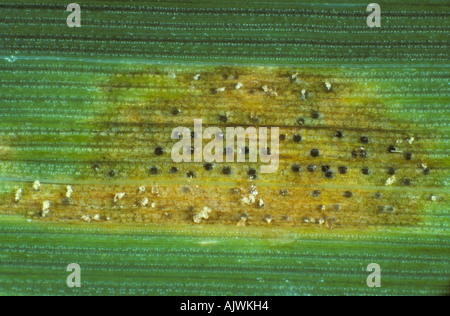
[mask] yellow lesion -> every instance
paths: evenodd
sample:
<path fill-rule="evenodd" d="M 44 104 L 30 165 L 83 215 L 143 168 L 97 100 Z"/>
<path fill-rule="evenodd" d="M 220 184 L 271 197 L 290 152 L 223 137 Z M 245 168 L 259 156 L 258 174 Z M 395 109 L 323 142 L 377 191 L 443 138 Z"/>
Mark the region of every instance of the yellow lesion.
<path fill-rule="evenodd" d="M 109 103 L 103 114 L 92 118 L 97 134 L 94 138 L 97 142 L 113 144 L 112 148 L 103 149 L 95 160 L 85 160 L 82 174 L 67 180 L 65 184 L 44 184 L 37 193 L 29 188 L 29 183 L 19 184 L 25 188 L 19 201 L 14 201 L 13 195 L 3 197 L 2 208 L 9 214 L 21 214 L 42 220 L 42 202 L 48 200 L 51 206 L 44 220 L 126 223 L 151 223 L 167 225 L 216 225 L 286 227 L 361 228 L 391 226 L 414 226 L 423 220 L 423 211 L 430 202 L 429 196 L 434 192 L 420 189 L 429 181 L 418 165 L 431 160 L 426 151 L 426 138 L 419 137 L 411 144 L 403 144 L 402 148 L 415 152 L 412 161 L 405 161 L 402 154 L 388 154 L 387 147 L 398 140 L 412 137 L 406 132 L 399 131 L 394 121 L 379 106 L 382 102 L 372 90 L 374 86 L 353 82 L 337 70 L 324 73 L 319 69 L 290 69 L 253 67 L 146 67 L 140 72 L 116 74 L 100 85 L 104 99 Z M 202 119 L 204 126 L 278 126 L 287 139 L 280 142 L 280 168 L 275 174 L 258 174 L 256 179 L 250 180 L 247 174 L 249 167 L 259 170 L 260 163 L 217 163 L 212 171 L 206 171 L 202 163 L 173 163 L 169 152 L 176 141 L 170 138 L 172 129 L 177 126 L 192 127 L 194 119 Z M 386 172 L 388 166 L 396 166 L 398 182 L 387 188 L 385 184 L 389 176 Z M 329 180 L 321 170 L 323 165 L 329 165 L 334 174 Z M 160 145 L 167 151 L 161 156 L 155 156 L 154 149 Z M 308 152 L 317 147 L 322 154 L 314 159 Z M 226 165 L 232 168 L 232 175 L 223 175 L 221 171 Z M 296 143 L 291 138 L 298 133 L 302 135 L 302 142 Z M 291 168 L 293 164 L 299 164 L 302 170 L 296 174 Z M 339 174 L 338 166 L 346 166 L 348 170 L 346 174 Z M 71 185 L 73 192 L 70 197 L 65 196 L 67 185 Z M 368 136 L 369 144 L 360 143 L 360 136 Z M 313 173 L 306 170 L 311 163 L 318 169 Z M 158 175 L 152 175 L 148 170 L 152 167 L 158 168 Z M 368 166 L 370 175 L 362 175 L 361 169 Z M 409 186 L 401 183 L 406 177 L 414 183 Z M 175 165 L 179 171 L 173 175 L 168 170 Z M 337 130 L 343 131 L 343 139 L 334 136 Z M 368 152 L 367 158 L 360 158 L 360 151 Z M 201 215 L 205 207 L 209 210 L 207 218 Z M 141 185 L 147 188 L 143 193 L 138 192 Z M 312 115 L 315 110 L 320 114 L 316 119 Z M 191 179 L 186 175 L 192 171 L 195 176 Z M 227 123 L 218 118 L 226 115 Z M 118 193 L 125 193 L 120 199 L 116 198 Z M 321 195 L 314 196 L 313 192 L 319 190 Z M 304 124 L 299 124 L 298 118 L 304 119 Z M 254 188 L 259 192 L 255 195 L 251 193 Z M 356 150 L 358 157 L 351 155 Z"/>

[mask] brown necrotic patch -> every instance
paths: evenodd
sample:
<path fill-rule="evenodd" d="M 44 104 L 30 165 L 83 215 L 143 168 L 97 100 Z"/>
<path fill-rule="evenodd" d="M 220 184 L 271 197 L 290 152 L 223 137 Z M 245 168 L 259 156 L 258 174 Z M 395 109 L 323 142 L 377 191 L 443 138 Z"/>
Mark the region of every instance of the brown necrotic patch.
<path fill-rule="evenodd" d="M 19 213 L 43 219 L 43 201 L 49 201 L 50 207 L 44 218 L 51 220 L 68 220 L 157 223 L 162 224 L 209 224 L 267 226 L 373 227 L 390 226 L 416 226 L 423 218 L 423 210 L 430 201 L 428 189 L 433 187 L 433 171 L 439 168 L 428 155 L 426 142 L 433 137 L 432 132 L 407 132 L 398 127 L 395 119 L 387 114 L 383 103 L 368 84 L 360 84 L 336 70 L 229 67 L 154 68 L 150 67 L 138 72 L 116 74 L 101 85 L 102 97 L 109 102 L 104 113 L 93 118 L 96 128 L 92 132 L 91 151 L 99 155 L 85 160 L 83 172 L 63 185 L 43 185 L 39 191 L 33 191 L 29 182 L 16 185 L 24 188 L 18 201 L 12 196 L 4 197 L 2 203 L 9 213 Z M 180 126 L 193 128 L 194 119 L 202 119 L 204 128 L 211 126 L 223 127 L 232 126 L 279 127 L 283 139 L 280 143 L 280 162 L 278 173 L 260 174 L 261 163 L 174 163 L 170 157 L 171 148 L 178 141 L 171 138 L 173 128 Z M 67 198 L 67 184 L 71 184 L 74 192 Z M 200 135 L 191 134 L 192 141 Z M 393 168 L 396 174 L 386 173 Z M 204 147 L 210 140 L 203 140 Z"/>

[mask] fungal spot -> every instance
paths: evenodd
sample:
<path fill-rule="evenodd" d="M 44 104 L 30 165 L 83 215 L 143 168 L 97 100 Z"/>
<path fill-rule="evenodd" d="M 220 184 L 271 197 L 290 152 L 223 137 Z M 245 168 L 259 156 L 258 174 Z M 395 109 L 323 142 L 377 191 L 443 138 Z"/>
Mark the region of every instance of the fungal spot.
<path fill-rule="evenodd" d="M 286 134 L 280 134 L 279 137 L 280 141 L 285 141 L 287 136 Z"/>
<path fill-rule="evenodd" d="M 339 173 L 342 174 L 346 174 L 348 169 L 347 167 L 343 166 L 339 166 L 338 169 Z"/>
<path fill-rule="evenodd" d="M 411 160 L 413 156 L 412 153 L 408 152 L 407 151 L 404 155 L 405 159 L 407 160 Z"/>
<path fill-rule="evenodd" d="M 307 168 L 308 171 L 312 173 L 313 171 L 314 173 L 317 167 L 316 166 L 316 165 L 308 165 Z"/>
<path fill-rule="evenodd" d="M 402 180 L 403 185 L 408 186 L 410 186 L 412 182 L 409 178 L 406 178 Z"/>
<path fill-rule="evenodd" d="M 388 151 L 389 153 L 393 153 L 398 152 L 397 147 L 393 145 L 392 145 L 388 147 Z"/>
<path fill-rule="evenodd" d="M 297 134 L 293 136 L 293 141 L 298 143 L 299 142 L 302 140 L 302 136 L 298 134 Z"/>
<path fill-rule="evenodd" d="M 319 197 L 321 195 L 321 191 L 319 190 L 315 190 L 312 192 L 312 196 L 315 197 Z"/>
<path fill-rule="evenodd" d="M 385 185 L 385 186 L 389 186 L 393 184 L 396 180 L 396 179 L 395 175 L 392 175 L 391 177 L 386 180 Z"/>
<path fill-rule="evenodd" d="M 175 109 L 172 109 L 172 114 L 175 116 L 181 113 L 181 110 L 177 108 L 173 108 Z"/>
<path fill-rule="evenodd" d="M 301 168 L 299 165 L 295 164 L 291 166 L 293 172 L 297 173 L 300 172 Z"/>
<path fill-rule="evenodd" d="M 43 200 L 42 209 L 42 214 L 41 212 L 42 217 L 46 217 L 50 211 L 50 201 L 46 200 L 44 202 Z"/>
<path fill-rule="evenodd" d="M 317 149 L 312 149 L 310 153 L 311 156 L 314 157 L 318 157 L 320 153 L 321 152 Z"/>
<path fill-rule="evenodd" d="M 288 190 L 284 189 L 281 189 L 279 192 L 280 195 L 283 196 L 287 196 L 288 194 Z"/>
<path fill-rule="evenodd" d="M 373 196 L 375 199 L 380 199 L 382 196 L 382 194 L 378 192 L 375 192 Z"/>
<path fill-rule="evenodd" d="M 108 174 L 110 178 L 111 177 L 114 177 L 115 175 L 115 171 L 114 170 L 110 170 Z"/>
<path fill-rule="evenodd" d="M 228 119 L 226 115 L 220 115 L 219 117 L 219 121 L 225 123 L 229 120 Z"/>
<path fill-rule="evenodd" d="M 193 217 L 193 221 L 196 223 L 200 223 L 202 219 L 208 219 L 210 214 L 212 211 L 212 209 L 208 207 L 205 206 L 200 213 L 196 215 Z"/>
<path fill-rule="evenodd" d="M 230 175 L 232 171 L 230 167 L 224 167 L 222 171 L 223 174 L 226 175 Z"/>
<path fill-rule="evenodd" d="M 70 198 L 72 193 L 73 193 L 73 189 L 72 186 L 68 185 L 66 187 L 67 192 L 66 190 L 66 197 L 69 198 Z"/>
<path fill-rule="evenodd" d="M 171 167 L 169 171 L 171 174 L 174 174 L 178 172 L 178 168 L 176 167 Z"/>
<path fill-rule="evenodd" d="M 297 120 L 297 124 L 301 126 L 303 126 L 305 123 L 305 119 L 303 118 L 298 118 Z"/>
<path fill-rule="evenodd" d="M 163 155 L 165 151 L 164 148 L 160 147 L 156 147 L 154 152 L 155 152 L 156 155 L 159 156 Z"/>
<path fill-rule="evenodd" d="M 351 191 L 345 191 L 343 194 L 343 196 L 347 198 L 351 198 L 353 195 Z"/>
<path fill-rule="evenodd" d="M 257 174 L 256 170 L 254 168 L 250 168 L 248 171 L 248 173 L 247 173 L 250 179 L 255 179 Z"/>
<path fill-rule="evenodd" d="M 428 175 L 430 173 L 430 169 L 429 168 L 425 168 L 423 171 L 424 176 L 425 175 Z"/>
<path fill-rule="evenodd" d="M 334 135 L 336 138 L 342 138 L 343 136 L 343 135 L 342 131 L 336 131 Z"/>
<path fill-rule="evenodd" d="M 333 178 L 333 174 L 334 175 L 332 171 L 328 171 L 325 173 L 325 177 L 329 179 Z"/>
<path fill-rule="evenodd" d="M 191 171 L 190 171 L 185 175 L 189 178 L 194 178 L 195 177 L 195 173 Z"/>
<path fill-rule="evenodd" d="M 15 201 L 16 203 L 19 202 L 21 195 L 23 191 L 20 187 L 16 192 L 15 197 Z"/>
<path fill-rule="evenodd" d="M 204 169 L 207 171 L 211 171 L 214 167 L 215 166 L 211 163 L 205 163 L 204 165 Z"/>
<path fill-rule="evenodd" d="M 149 169 L 149 173 L 152 175 L 157 175 L 158 173 L 158 168 L 154 167 L 153 167 Z"/>
<path fill-rule="evenodd" d="M 311 113 L 311 117 L 314 119 L 319 119 L 320 117 L 320 112 L 316 111 L 314 111 Z"/>
<path fill-rule="evenodd" d="M 32 186 L 35 191 L 38 191 L 39 190 L 41 185 L 39 180 L 36 180 L 33 184 Z"/>
<path fill-rule="evenodd" d="M 369 142 L 369 138 L 365 136 L 362 136 L 360 139 L 361 143 L 366 144 L 370 143 Z"/>
<path fill-rule="evenodd" d="M 127 193 L 122 192 L 120 193 L 116 193 L 113 200 L 114 202 L 115 203 L 116 203 L 123 198 L 126 194 Z"/>
<path fill-rule="evenodd" d="M 365 167 L 361 169 L 362 174 L 367 175 L 369 175 L 369 168 L 367 167 Z"/>
<path fill-rule="evenodd" d="M 390 166 L 387 170 L 387 174 L 390 175 L 395 175 L 396 171 L 395 168 L 391 167 Z"/>
<path fill-rule="evenodd" d="M 330 170 L 330 167 L 327 165 L 323 165 L 321 168 L 322 172 L 326 172 Z"/>
<path fill-rule="evenodd" d="M 100 170 L 100 165 L 98 164 L 94 164 L 92 167 L 92 168 L 95 172 L 99 172 Z"/>

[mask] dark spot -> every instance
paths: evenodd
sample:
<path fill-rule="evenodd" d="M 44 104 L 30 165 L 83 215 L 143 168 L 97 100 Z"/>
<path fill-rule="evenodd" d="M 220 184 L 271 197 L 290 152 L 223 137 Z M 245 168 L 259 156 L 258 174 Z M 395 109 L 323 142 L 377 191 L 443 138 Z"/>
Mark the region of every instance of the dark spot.
<path fill-rule="evenodd" d="M 115 176 L 115 172 L 112 170 L 110 170 L 108 174 L 110 177 L 114 177 Z"/>
<path fill-rule="evenodd" d="M 339 166 L 338 169 L 339 173 L 342 174 L 346 174 L 348 169 L 346 166 Z"/>
<path fill-rule="evenodd" d="M 192 146 L 190 151 L 191 153 L 192 156 L 195 152 L 195 150 L 193 146 Z"/>
<path fill-rule="evenodd" d="M 288 190 L 284 189 L 281 189 L 279 192 L 280 195 L 283 196 L 287 196 L 288 194 Z"/>
<path fill-rule="evenodd" d="M 353 158 L 358 158 L 358 153 L 355 149 L 353 152 L 352 150 L 352 154 L 351 152 Z"/>
<path fill-rule="evenodd" d="M 429 168 L 425 168 L 423 171 L 424 176 L 425 175 L 428 175 L 430 173 L 430 169 Z"/>
<path fill-rule="evenodd" d="M 204 165 L 204 169 L 207 171 L 211 171 L 213 169 L 214 165 L 211 163 L 205 163 Z"/>
<path fill-rule="evenodd" d="M 367 167 L 365 167 L 361 169 L 362 174 L 367 175 L 369 175 L 369 168 Z"/>
<path fill-rule="evenodd" d="M 297 124 L 301 126 L 303 126 L 305 123 L 305 119 L 303 118 L 298 118 L 297 120 Z"/>
<path fill-rule="evenodd" d="M 298 134 L 297 134 L 293 136 L 293 141 L 296 142 L 300 142 L 302 140 L 302 136 Z"/>
<path fill-rule="evenodd" d="M 342 138 L 343 136 L 343 135 L 342 131 L 336 131 L 334 135 L 334 136 L 338 138 Z"/>
<path fill-rule="evenodd" d="M 361 142 L 365 144 L 368 144 L 369 142 L 369 138 L 365 136 L 362 136 L 360 139 Z"/>
<path fill-rule="evenodd" d="M 351 191 L 345 191 L 343 194 L 343 196 L 347 198 L 351 198 L 353 195 Z"/>
<path fill-rule="evenodd" d="M 367 152 L 363 150 L 361 150 L 360 153 L 360 158 L 366 158 L 367 156 Z"/>
<path fill-rule="evenodd" d="M 267 147 L 264 149 L 263 149 L 262 153 L 265 155 L 271 155 L 271 149 Z"/>
<path fill-rule="evenodd" d="M 159 156 L 163 155 L 165 151 L 164 148 L 160 147 L 156 147 L 155 150 L 155 154 Z"/>
<path fill-rule="evenodd" d="M 210 93 L 214 95 L 215 94 L 217 94 L 217 89 L 213 88 L 211 88 L 210 91 Z"/>
<path fill-rule="evenodd" d="M 98 164 L 94 164 L 92 167 L 94 171 L 98 172 L 99 170 L 100 172 L 100 165 Z"/>
<path fill-rule="evenodd" d="M 226 175 L 230 175 L 232 171 L 230 167 L 224 167 L 222 171 L 223 174 Z"/>
<path fill-rule="evenodd" d="M 153 167 L 149 169 L 149 173 L 152 175 L 154 175 L 158 174 L 158 168 L 154 167 Z"/>
<path fill-rule="evenodd" d="M 308 165 L 307 168 L 308 171 L 311 172 L 315 172 L 316 168 L 317 168 L 316 165 Z"/>
<path fill-rule="evenodd" d="M 388 151 L 389 153 L 393 153 L 397 151 L 397 147 L 393 145 L 392 145 L 388 147 Z"/>
<path fill-rule="evenodd" d="M 225 115 L 219 115 L 219 121 L 224 122 L 222 123 L 226 123 L 228 120 L 227 116 Z"/>
<path fill-rule="evenodd" d="M 412 153 L 408 152 L 407 151 L 404 155 L 405 159 L 407 160 L 411 160 L 413 156 Z"/>
<path fill-rule="evenodd" d="M 321 168 L 322 172 L 326 172 L 330 170 L 330 167 L 327 165 L 323 165 Z"/>
<path fill-rule="evenodd" d="M 287 136 L 286 134 L 280 134 L 279 137 L 280 141 L 285 141 Z"/>
<path fill-rule="evenodd" d="M 194 178 L 195 177 L 195 173 L 191 171 L 190 171 L 186 174 L 188 178 Z"/>
<path fill-rule="evenodd" d="M 250 168 L 248 171 L 248 175 L 250 179 L 255 179 L 257 174 L 256 170 L 254 168 Z"/>
<path fill-rule="evenodd" d="M 295 164 L 293 166 L 292 164 L 292 168 L 291 166 L 293 172 L 300 172 L 301 168 L 299 165 Z"/>
<path fill-rule="evenodd" d="M 191 131 L 191 137 L 192 139 L 196 138 L 197 135 L 196 134 L 194 131 Z"/>
<path fill-rule="evenodd" d="M 316 111 L 313 111 L 311 115 L 312 118 L 315 119 L 319 119 L 320 117 L 320 112 Z"/>
<path fill-rule="evenodd" d="M 312 192 L 312 196 L 315 197 L 317 197 L 321 195 L 321 191 L 319 190 L 315 190 Z"/>
<path fill-rule="evenodd" d="M 310 153 L 312 157 L 318 157 L 320 153 L 321 152 L 317 149 L 312 149 Z"/>
<path fill-rule="evenodd" d="M 172 114 L 175 116 L 181 113 L 181 110 L 177 108 L 175 108 L 172 110 Z"/>
<path fill-rule="evenodd" d="M 245 146 L 243 150 L 246 155 L 247 155 L 251 152 L 250 151 L 249 147 Z"/>
<path fill-rule="evenodd" d="M 325 173 L 325 177 L 329 179 L 333 178 L 333 172 L 331 171 L 329 171 Z"/>
<path fill-rule="evenodd" d="M 390 175 L 395 175 L 396 171 L 395 168 L 391 167 L 390 166 L 387 170 L 387 174 Z"/>
<path fill-rule="evenodd" d="M 404 179 L 403 179 L 402 183 L 404 184 L 402 185 L 409 186 L 410 186 L 412 182 L 411 181 L 410 179 L 406 178 Z"/>
<path fill-rule="evenodd" d="M 173 167 L 168 171 L 172 174 L 177 173 L 178 172 L 178 168 L 177 167 Z"/>

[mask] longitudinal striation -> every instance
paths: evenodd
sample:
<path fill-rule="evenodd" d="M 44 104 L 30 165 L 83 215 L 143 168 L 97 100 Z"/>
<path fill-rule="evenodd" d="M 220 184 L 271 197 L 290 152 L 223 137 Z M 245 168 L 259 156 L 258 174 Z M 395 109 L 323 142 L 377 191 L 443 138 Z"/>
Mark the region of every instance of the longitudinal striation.
<path fill-rule="evenodd" d="M 383 69 L 366 70 L 357 68 L 349 70 L 304 68 L 136 66 L 120 70 L 106 66 L 89 67 L 59 64 L 60 78 L 38 79 L 43 66 L 23 62 L 23 72 L 10 73 L 2 79 L 6 89 L 21 89 L 20 106 L 5 98 L 2 110 L 2 179 L 11 181 L 0 203 L 7 214 L 16 213 L 47 220 L 127 223 L 198 224 L 341 228 L 366 227 L 435 225 L 440 215 L 429 210 L 445 205 L 448 194 L 446 182 L 448 178 L 448 124 L 445 110 L 414 101 L 419 95 L 421 100 L 432 99 L 435 105 L 446 100 L 441 98 L 442 91 L 433 81 L 443 80 L 438 69 L 425 69 L 420 72 L 407 72 L 397 79 Z M 279 127 L 279 167 L 276 173 L 260 174 L 261 163 L 249 163 L 249 146 L 234 149 L 247 155 L 244 163 L 173 162 L 170 151 L 177 141 L 170 136 L 177 125 L 191 128 L 192 147 L 197 137 L 193 128 L 194 119 L 202 119 L 204 128 L 215 125 L 225 132 L 214 137 L 226 139 L 226 127 Z M 416 78 L 417 86 L 405 88 L 401 80 L 410 77 Z M 79 72 L 81 79 L 65 77 L 68 70 Z M 52 89 L 67 88 L 65 95 L 54 95 Z M 24 124 L 11 126 L 14 121 Z M 203 139 L 203 147 L 210 141 Z"/>

